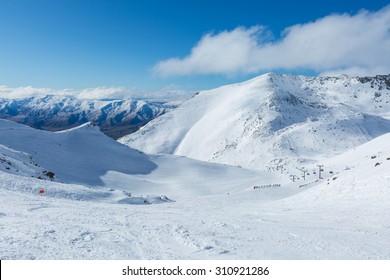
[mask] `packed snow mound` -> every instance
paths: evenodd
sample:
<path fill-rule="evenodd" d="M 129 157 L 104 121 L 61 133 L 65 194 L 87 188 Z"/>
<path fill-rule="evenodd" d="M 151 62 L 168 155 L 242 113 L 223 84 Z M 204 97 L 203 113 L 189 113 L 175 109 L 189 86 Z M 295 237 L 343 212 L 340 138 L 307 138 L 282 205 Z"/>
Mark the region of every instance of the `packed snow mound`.
<path fill-rule="evenodd" d="M 225 86 L 212 90 L 202 92 L 181 104 L 178 108 L 155 119 L 135 133 L 122 137 L 119 141 L 132 147 L 150 154 L 170 154 L 187 156 L 196 159 L 242 166 L 262 170 L 275 169 L 283 164 L 293 167 L 308 163 L 315 163 L 320 159 L 340 153 L 357 146 L 390 131 L 390 76 L 379 76 L 372 78 L 364 78 L 343 76 L 331 77 L 309 77 L 289 75 L 266 74 L 243 83 Z"/>
<path fill-rule="evenodd" d="M 26 153 L 31 156 L 35 163 L 44 169 L 54 173 L 53 177 L 60 181 L 68 183 L 76 183 L 92 185 L 102 185 L 103 183 L 100 177 L 105 175 L 108 171 L 114 171 L 126 174 L 145 174 L 149 173 L 156 168 L 156 165 L 144 154 L 134 150 L 119 143 L 100 132 L 99 128 L 91 123 L 87 123 L 79 127 L 55 133 L 46 131 L 37 130 L 24 125 L 5 120 L 0 120 L 0 145 L 19 152 Z M 36 171 L 26 172 L 32 176 L 36 176 Z M 24 159 L 23 162 L 27 164 L 30 159 Z"/>
<path fill-rule="evenodd" d="M 123 204 L 128 204 L 143 205 L 156 204 L 165 203 L 174 202 L 174 201 L 165 196 L 157 196 L 147 195 L 146 197 L 140 196 L 142 197 L 127 197 L 120 200 L 116 203 Z"/>

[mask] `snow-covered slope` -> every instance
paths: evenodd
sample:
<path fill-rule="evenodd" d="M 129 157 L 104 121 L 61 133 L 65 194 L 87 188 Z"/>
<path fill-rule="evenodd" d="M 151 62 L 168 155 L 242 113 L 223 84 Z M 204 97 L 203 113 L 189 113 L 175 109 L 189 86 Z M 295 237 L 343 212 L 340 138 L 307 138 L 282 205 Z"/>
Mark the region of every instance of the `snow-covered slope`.
<path fill-rule="evenodd" d="M 49 171 L 44 169 L 37 164 L 33 159 L 32 155 L 22 152 L 11 149 L 3 145 L 0 145 L 0 170 L 9 173 L 21 176 L 33 177 L 43 179 L 55 179 L 50 177 L 51 173 L 48 174 Z"/>
<path fill-rule="evenodd" d="M 72 183 L 79 183 L 91 185 L 103 185 L 100 177 L 104 175 L 109 171 L 115 171 L 127 174 L 145 174 L 150 172 L 157 166 L 150 161 L 146 155 L 124 146 L 100 132 L 99 128 L 90 123 L 71 129 L 59 132 L 53 132 L 38 130 L 6 120 L 0 120 L 0 145 L 4 146 L 12 150 L 28 154 L 28 158 L 22 161 L 28 164 L 29 161 L 33 161 L 46 170 L 53 172 L 56 179 L 63 182 Z"/>
<path fill-rule="evenodd" d="M 326 177 L 323 181 L 319 181 L 318 184 L 308 190 L 288 199 L 292 202 L 297 202 L 309 205 L 332 207 L 332 205 L 348 205 L 348 208 L 355 204 L 364 205 L 364 208 L 390 207 L 390 132 L 372 140 L 360 146 L 354 148 L 346 152 L 328 159 L 323 162 L 324 168 L 324 175 L 321 177 Z"/>
<path fill-rule="evenodd" d="M 118 172 L 108 172 L 101 178 L 106 188 L 92 188 L 76 184 L 66 184 L 17 175 L 0 170 L 0 259 L 389 259 L 390 208 L 390 134 L 386 134 L 347 152 L 329 159 L 324 170 L 332 169 L 335 173 L 329 178 L 299 189 L 298 183 L 288 182 L 283 174 L 253 171 L 169 155 L 149 157 L 158 168 L 147 174 L 126 174 Z M 86 132 L 95 128 L 86 126 L 75 130 L 83 134 L 86 142 L 94 142 L 95 133 Z M 253 189 L 252 184 L 281 183 L 281 187 Z M 167 199 L 163 196 L 140 196 L 136 194 L 165 194 L 170 191 Z M 127 188 L 133 195 L 129 197 L 119 190 Z M 18 157 L 19 153 L 8 152 L 8 159 Z M 43 197 L 37 193 L 40 188 L 47 190 Z"/>
<path fill-rule="evenodd" d="M 224 165 L 205 162 L 174 156 L 149 156 L 119 143 L 103 134 L 98 127 L 88 123 L 72 129 L 58 132 L 53 132 L 38 130 L 8 120 L 0 120 L 0 161 L 3 172 L 30 177 L 50 179 L 45 175 L 44 170 L 54 173 L 53 180 L 59 182 L 80 184 L 92 187 L 101 186 L 110 189 L 142 194 L 166 194 L 181 197 L 208 195 L 217 193 L 238 192 L 250 188 L 255 184 L 284 183 L 290 181 L 286 178 L 279 178 L 278 173 L 270 173 L 258 172 Z M 17 171 L 17 166 L 24 166 L 20 167 Z M 222 177 L 226 179 L 221 181 Z"/>
<path fill-rule="evenodd" d="M 226 86 L 203 92 L 184 102 L 178 108 L 153 120 L 137 132 L 119 139 L 119 141 L 146 153 L 183 155 L 196 159 L 242 166 L 262 170 L 275 169 L 279 166 L 297 167 L 308 164 L 313 164 L 322 159 L 357 146 L 390 131 L 390 76 L 377 76 L 373 78 L 353 78 L 346 76 L 312 78 L 303 76 L 266 74 L 243 83 Z"/>
<path fill-rule="evenodd" d="M 48 95 L 16 99 L 0 99 L 0 118 L 11 120 L 37 128 L 54 131 L 61 130 L 77 126 L 90 121 L 98 125 L 102 131 L 111 137 L 116 138 L 137 130 L 138 128 L 157 116 L 164 113 L 166 109 L 173 107 L 169 104 L 165 104 L 157 102 L 151 102 L 139 100 L 83 100 L 68 96 L 60 96 Z"/>
<path fill-rule="evenodd" d="M 109 138 L 91 123 L 60 132 L 41 131 L 6 120 L 0 120 L 0 259 L 389 259 L 390 211 L 390 133 L 385 133 L 388 128 L 388 77 L 366 79 L 341 77 L 333 78 L 310 78 L 291 76 L 267 75 L 244 83 L 201 93 L 172 112 L 162 116 L 143 129 L 133 141 L 141 146 L 158 148 L 168 153 L 192 153 L 189 146 L 203 156 L 209 155 L 206 149 L 220 147 L 217 140 L 222 134 L 227 140 L 236 139 L 237 143 L 228 147 L 212 160 L 252 166 L 259 169 L 280 166 L 279 159 L 292 165 L 287 170 L 261 171 L 197 160 L 177 155 L 146 155 Z M 308 171 L 304 180 L 294 164 Z M 322 165 L 322 179 L 312 171 L 318 170 L 317 163 Z M 284 147 L 282 139 L 288 139 L 290 145 Z M 41 189 L 46 190 L 44 195 L 38 194 Z M 297 176 L 294 182 L 289 175 Z"/>

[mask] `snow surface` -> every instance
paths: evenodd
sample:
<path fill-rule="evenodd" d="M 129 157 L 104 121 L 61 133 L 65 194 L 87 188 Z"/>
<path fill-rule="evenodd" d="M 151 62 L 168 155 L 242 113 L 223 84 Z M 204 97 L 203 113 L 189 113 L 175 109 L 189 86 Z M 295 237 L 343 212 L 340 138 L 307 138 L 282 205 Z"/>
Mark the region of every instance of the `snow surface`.
<path fill-rule="evenodd" d="M 151 156 L 140 153 L 107 137 L 91 124 L 58 133 L 37 130 L 5 120 L 0 120 L 0 259 L 390 259 L 390 212 L 390 134 L 386 134 L 358 147 L 324 161 L 323 180 L 311 171 L 317 167 L 308 165 L 306 180 L 290 180 L 291 170 L 259 171 L 221 164 L 200 161 L 173 155 L 161 155 Z M 45 170 L 55 173 L 53 180 L 42 174 Z M 39 195 L 40 188 L 45 190 L 45 195 Z"/>
<path fill-rule="evenodd" d="M 178 108 L 155 119 L 135 133 L 123 137 L 118 141 L 149 154 L 174 154 L 201 160 L 241 166 L 261 170 L 274 170 L 280 166 L 291 169 L 309 164 L 320 164 L 326 158 L 343 152 L 364 143 L 390 131 L 390 76 L 378 76 L 374 78 L 353 78 L 346 76 L 313 78 L 309 77 L 289 75 L 266 74 L 245 82 L 202 92 L 181 104 Z"/>

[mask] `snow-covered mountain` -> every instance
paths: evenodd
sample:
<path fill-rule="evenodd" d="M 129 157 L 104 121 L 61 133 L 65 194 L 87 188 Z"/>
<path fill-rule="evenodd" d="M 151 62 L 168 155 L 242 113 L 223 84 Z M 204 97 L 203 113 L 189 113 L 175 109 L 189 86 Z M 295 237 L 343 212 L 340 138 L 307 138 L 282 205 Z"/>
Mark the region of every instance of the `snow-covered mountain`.
<path fill-rule="evenodd" d="M 184 102 L 177 108 L 155 119 L 138 131 L 122 138 L 119 141 L 144 152 L 154 154 L 168 154 L 181 155 L 201 160 L 216 162 L 263 170 L 280 168 L 282 166 L 298 167 L 303 165 L 314 164 L 326 157 L 348 150 L 390 131 L 390 76 L 365 77 L 365 78 L 343 76 L 329 77 L 311 77 L 288 75 L 266 74 L 242 83 L 225 86 L 212 90 L 204 91 Z"/>
<path fill-rule="evenodd" d="M 116 189 L 120 188 L 127 191 L 138 191 L 142 193 L 150 191 L 163 190 L 167 193 L 187 193 L 207 194 L 222 191 L 235 191 L 235 184 L 219 184 L 220 176 L 229 176 L 232 183 L 237 174 L 241 174 L 240 182 L 248 180 L 246 185 L 250 186 L 261 177 L 264 184 L 275 179 L 275 174 L 269 173 L 266 177 L 261 173 L 234 167 L 169 156 L 160 157 L 150 156 L 119 143 L 102 133 L 98 127 L 90 122 L 74 128 L 57 132 L 39 130 L 11 121 L 0 119 L 0 171 L 9 174 L 25 177 L 29 177 L 68 184 L 80 184 L 92 187 L 100 187 L 104 186 Z M 202 182 L 196 190 L 187 189 L 187 183 L 180 183 L 186 179 L 195 182 L 207 178 L 207 183 Z M 179 181 L 172 183 L 172 177 L 176 177 Z M 48 176 L 47 172 L 53 173 L 53 176 Z M 193 172 L 197 176 L 190 176 Z M 235 174 L 232 178 L 230 174 Z"/>
<path fill-rule="evenodd" d="M 129 136 L 140 149 L 177 155 L 148 155 L 120 143 L 103 134 L 98 127 L 88 122 L 75 128 L 57 132 L 39 130 L 7 120 L 0 120 L 0 259 L 389 259 L 390 211 L 390 165 L 389 100 L 389 77 L 361 78 L 338 77 L 332 78 L 314 78 L 269 74 L 247 82 L 200 93 L 177 108 L 152 121 L 138 132 Z M 205 159 L 249 166 L 254 169 L 196 160 L 178 155 L 183 154 Z M 280 164 L 286 164 L 282 173 Z"/>
<path fill-rule="evenodd" d="M 323 179 L 317 181 L 312 174 L 307 176 L 306 185 L 299 187 L 302 183 L 291 181 L 285 173 L 263 172 L 213 163 L 203 162 L 183 157 L 169 155 L 153 156 L 142 154 L 111 139 L 100 132 L 96 126 L 88 124 L 64 132 L 51 132 L 38 130 L 6 120 L 0 120 L 0 259 L 388 259 L 390 255 L 389 241 L 390 203 L 390 132 L 339 155 L 328 158 L 324 164 Z M 55 173 L 53 181 L 38 179 L 45 169 Z M 44 195 L 38 194 L 41 189 L 46 190 Z M 254 184 L 265 187 L 253 188 Z M 272 187 L 275 182 L 281 186 Z"/>
<path fill-rule="evenodd" d="M 62 96 L 48 95 L 16 99 L 0 99 L 0 118 L 11 120 L 37 128 L 47 130 L 56 131 L 74 127 L 90 121 L 98 125 L 104 133 L 115 139 L 136 130 L 157 116 L 162 114 L 173 105 L 170 104 L 137 100 L 95 100 L 79 99 L 69 96 Z"/>

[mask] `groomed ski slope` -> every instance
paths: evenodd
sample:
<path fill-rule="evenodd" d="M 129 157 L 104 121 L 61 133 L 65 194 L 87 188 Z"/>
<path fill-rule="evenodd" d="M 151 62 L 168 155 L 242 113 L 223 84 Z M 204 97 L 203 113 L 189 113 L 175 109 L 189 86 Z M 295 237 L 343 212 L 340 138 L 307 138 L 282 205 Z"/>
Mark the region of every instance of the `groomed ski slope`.
<path fill-rule="evenodd" d="M 386 259 L 390 258 L 390 246 L 388 240 L 390 233 L 390 215 L 388 211 L 390 204 L 390 162 L 389 133 L 325 162 L 324 179 L 317 182 L 309 176 L 304 187 L 299 187 L 303 182 L 292 182 L 285 174 L 253 171 L 242 168 L 198 161 L 176 156 L 149 156 L 139 153 L 108 138 L 92 126 L 86 125 L 67 132 L 55 133 L 34 130 L 9 122 L 0 121 L 1 128 L 17 130 L 29 140 L 23 143 L 16 139 L 5 143 L 12 133 L 4 136 L 3 130 L 0 136 L 1 153 L 10 149 L 18 152 L 7 152 L 7 161 L 0 162 L 0 259 Z M 45 156 L 39 155 L 39 142 L 46 147 L 56 147 L 55 143 L 67 148 L 53 152 L 53 163 Z M 43 180 L 31 177 L 44 169 L 49 169 L 56 174 L 55 181 Z M 108 157 L 109 161 L 116 160 L 114 166 L 127 165 L 130 156 L 135 168 L 111 169 L 105 161 Z M 16 168 L 7 170 L 8 162 L 14 166 L 27 166 L 20 175 Z M 69 153 L 74 153 L 78 161 L 66 162 Z M 253 189 L 254 185 L 263 186 L 281 183 L 281 186 Z M 77 162 L 81 169 L 71 169 L 67 166 Z M 93 147 L 102 147 L 92 157 Z M 45 196 L 38 195 L 40 188 L 45 190 Z M 34 163 L 30 163 L 28 154 L 33 155 Z M 67 173 L 76 170 L 80 173 L 74 174 Z M 127 157 L 119 157 L 123 153 L 127 153 Z M 111 151 L 109 158 L 105 151 Z M 84 171 L 90 176 L 82 176 Z M 84 139 L 78 142 L 73 139 Z"/>

